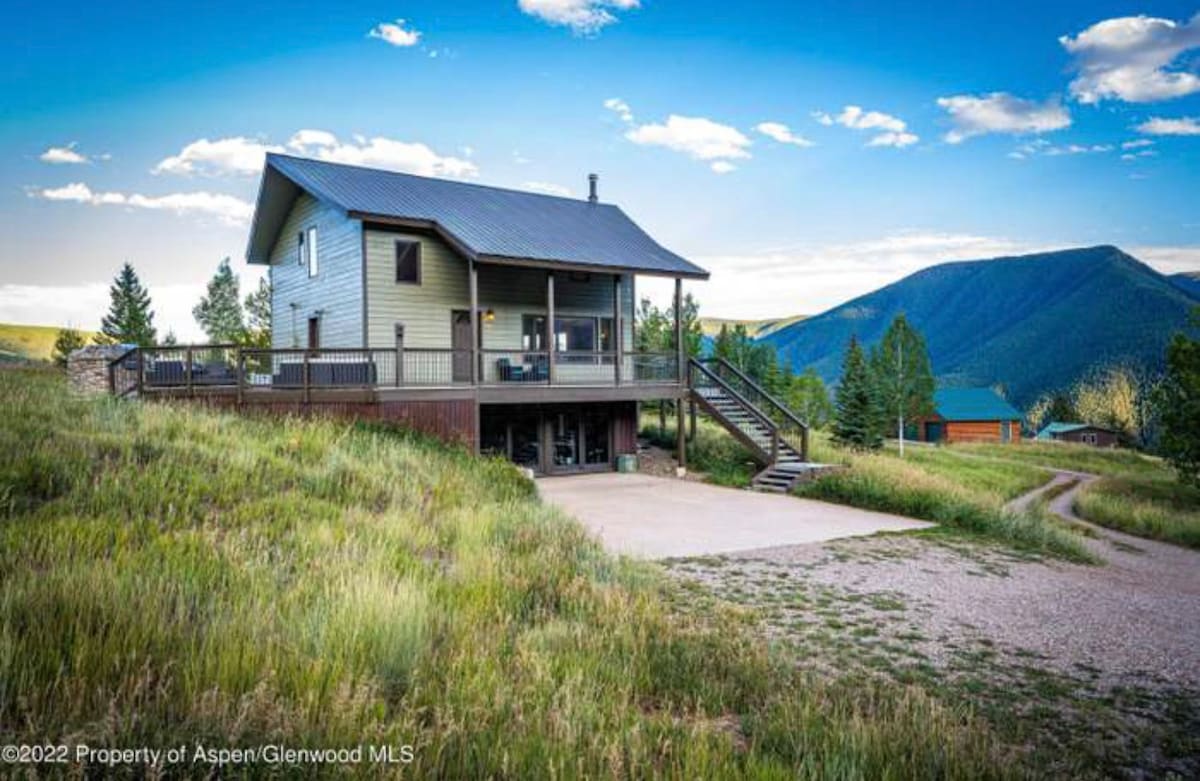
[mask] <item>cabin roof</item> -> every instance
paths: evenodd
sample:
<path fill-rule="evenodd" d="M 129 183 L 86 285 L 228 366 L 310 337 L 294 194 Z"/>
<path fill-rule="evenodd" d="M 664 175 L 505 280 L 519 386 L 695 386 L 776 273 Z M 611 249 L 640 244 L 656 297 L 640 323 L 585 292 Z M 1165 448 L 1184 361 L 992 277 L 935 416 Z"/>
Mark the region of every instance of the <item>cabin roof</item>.
<path fill-rule="evenodd" d="M 528 261 L 536 264 L 623 270 L 662 275 L 707 279 L 707 271 L 659 245 L 615 205 L 327 162 L 278 154 L 267 155 L 246 256 L 249 263 L 268 263 L 271 250 L 297 194 L 302 190 L 358 219 L 395 222 L 435 230 L 464 255 L 486 261 Z"/>
<path fill-rule="evenodd" d="M 938 415 L 948 421 L 1016 420 L 1023 416 L 1017 410 L 990 388 L 950 388 L 936 391 L 934 395 L 934 406 Z"/>
<path fill-rule="evenodd" d="M 1106 428 L 1083 423 L 1059 422 L 1050 422 L 1037 433 L 1036 438 L 1043 440 L 1053 439 L 1055 435 L 1067 433 L 1082 430 L 1090 430 L 1106 432 L 1116 434 L 1113 430 Z"/>

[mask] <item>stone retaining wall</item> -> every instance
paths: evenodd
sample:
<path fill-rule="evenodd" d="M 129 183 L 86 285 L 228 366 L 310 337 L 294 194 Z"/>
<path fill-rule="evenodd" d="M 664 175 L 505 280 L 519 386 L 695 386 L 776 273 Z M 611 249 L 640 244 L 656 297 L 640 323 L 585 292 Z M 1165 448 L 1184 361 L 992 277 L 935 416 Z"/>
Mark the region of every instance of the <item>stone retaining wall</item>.
<path fill-rule="evenodd" d="M 132 348 L 130 345 L 89 345 L 72 352 L 68 358 L 67 368 L 68 384 L 73 392 L 90 395 L 110 393 L 109 372 L 109 364 Z"/>

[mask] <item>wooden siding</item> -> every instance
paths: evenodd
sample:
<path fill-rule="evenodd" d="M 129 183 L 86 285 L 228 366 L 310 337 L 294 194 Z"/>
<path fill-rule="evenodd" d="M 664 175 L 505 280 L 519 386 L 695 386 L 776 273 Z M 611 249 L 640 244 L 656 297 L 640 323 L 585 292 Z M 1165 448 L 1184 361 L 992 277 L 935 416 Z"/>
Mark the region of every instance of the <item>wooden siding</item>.
<path fill-rule="evenodd" d="M 320 343 L 326 347 L 361 347 L 363 342 L 362 228 L 359 221 L 346 217 L 341 211 L 319 201 L 307 193 L 301 193 L 294 204 L 271 253 L 269 271 L 272 288 L 272 348 L 307 346 L 307 322 L 310 317 L 320 316 Z M 318 276 L 310 278 L 306 267 L 299 264 L 297 233 L 313 226 L 317 227 Z"/>
<path fill-rule="evenodd" d="M 451 311 L 469 309 L 468 262 L 437 237 L 415 233 L 401 233 L 367 227 L 364 234 L 367 259 L 367 311 L 369 344 L 374 347 L 393 347 L 395 323 L 404 323 L 406 348 L 447 348 L 451 346 Z M 482 348 L 521 350 L 522 315 L 546 313 L 546 270 L 511 268 L 479 264 L 479 307 L 495 311 L 495 320 L 483 324 Z M 574 280 L 569 273 L 556 273 L 556 315 L 610 317 L 613 313 L 613 275 L 589 273 L 587 281 Z M 399 240 L 419 241 L 422 246 L 421 285 L 395 282 L 395 242 Z M 626 350 L 632 346 L 633 285 L 627 276 L 621 289 Z"/>
<path fill-rule="evenodd" d="M 1010 421 L 950 421 L 945 424 L 945 431 L 944 442 L 997 442 L 1002 441 L 1002 425 L 1009 425 Z M 1010 441 L 1015 442 L 1020 438 L 1019 422 L 1011 421 L 1012 427 Z"/>

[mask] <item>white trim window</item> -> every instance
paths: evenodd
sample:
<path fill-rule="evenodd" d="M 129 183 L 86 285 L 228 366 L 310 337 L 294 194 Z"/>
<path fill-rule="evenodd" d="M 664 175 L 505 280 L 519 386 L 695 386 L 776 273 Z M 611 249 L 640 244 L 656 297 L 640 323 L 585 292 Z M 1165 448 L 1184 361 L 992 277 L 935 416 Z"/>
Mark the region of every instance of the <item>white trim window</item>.
<path fill-rule="evenodd" d="M 318 276 L 319 270 L 317 228 L 314 226 L 307 229 L 307 237 L 303 244 L 303 246 L 306 251 L 306 260 L 309 278 Z"/>

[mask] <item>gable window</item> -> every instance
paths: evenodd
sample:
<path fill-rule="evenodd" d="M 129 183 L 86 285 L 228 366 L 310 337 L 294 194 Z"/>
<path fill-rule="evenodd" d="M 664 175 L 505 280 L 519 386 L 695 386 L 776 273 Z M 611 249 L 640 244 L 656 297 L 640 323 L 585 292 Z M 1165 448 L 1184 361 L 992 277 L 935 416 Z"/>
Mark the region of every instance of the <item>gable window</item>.
<path fill-rule="evenodd" d="M 297 262 L 299 266 L 303 267 L 307 265 L 307 257 L 305 236 L 306 237 L 305 231 L 299 231 L 297 235 Z"/>
<path fill-rule="evenodd" d="M 317 231 L 316 227 L 310 227 L 307 231 L 307 237 L 304 243 L 306 250 L 306 258 L 309 277 L 317 277 L 319 269 Z"/>
<path fill-rule="evenodd" d="M 395 249 L 396 283 L 420 285 L 421 281 L 421 246 L 419 241 L 397 240 Z"/>

